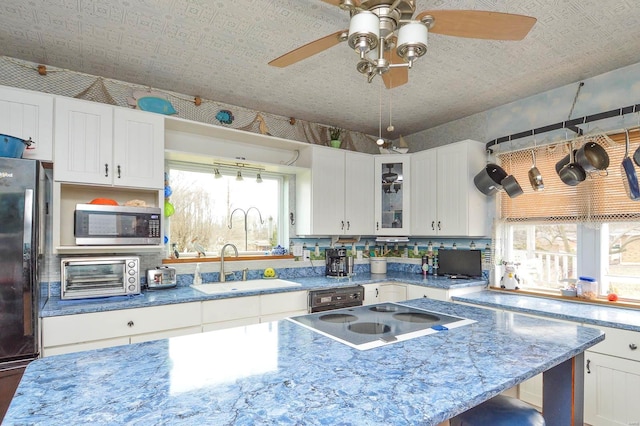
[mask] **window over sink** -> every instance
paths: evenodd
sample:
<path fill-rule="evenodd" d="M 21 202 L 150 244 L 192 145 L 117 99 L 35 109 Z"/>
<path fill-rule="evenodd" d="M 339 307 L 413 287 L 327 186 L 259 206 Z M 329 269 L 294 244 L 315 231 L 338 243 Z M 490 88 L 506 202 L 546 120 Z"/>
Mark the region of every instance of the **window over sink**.
<path fill-rule="evenodd" d="M 178 162 L 167 162 L 167 175 L 172 192 L 169 199 L 174 208 L 174 213 L 166 219 L 166 232 L 172 254 L 175 249 L 180 257 L 199 257 L 203 255 L 210 257 L 218 257 L 224 244 L 231 243 L 237 247 L 240 255 L 263 255 L 279 244 L 286 248 L 285 243 L 288 239 L 286 223 L 284 219 L 285 186 L 286 176 L 267 172 L 260 168 L 228 165 L 208 165 Z"/>

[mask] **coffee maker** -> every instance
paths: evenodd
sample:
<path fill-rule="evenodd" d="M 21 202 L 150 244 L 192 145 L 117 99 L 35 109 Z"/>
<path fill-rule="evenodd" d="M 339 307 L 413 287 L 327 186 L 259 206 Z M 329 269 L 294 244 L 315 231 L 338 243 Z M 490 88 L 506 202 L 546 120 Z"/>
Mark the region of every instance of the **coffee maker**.
<path fill-rule="evenodd" d="M 326 276 L 333 277 L 339 277 L 348 276 L 353 272 L 349 269 L 353 267 L 349 261 L 346 248 L 329 248 L 325 250 L 326 260 Z"/>

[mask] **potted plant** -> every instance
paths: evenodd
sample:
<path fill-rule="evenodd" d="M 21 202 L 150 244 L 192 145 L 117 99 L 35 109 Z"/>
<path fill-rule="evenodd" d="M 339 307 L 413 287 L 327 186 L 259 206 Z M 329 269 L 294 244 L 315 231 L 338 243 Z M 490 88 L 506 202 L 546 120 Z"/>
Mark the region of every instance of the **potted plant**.
<path fill-rule="evenodd" d="M 330 145 L 335 148 L 340 148 L 341 144 L 340 135 L 341 135 L 342 129 L 341 129 L 337 127 L 332 127 L 329 129 L 330 141 Z"/>

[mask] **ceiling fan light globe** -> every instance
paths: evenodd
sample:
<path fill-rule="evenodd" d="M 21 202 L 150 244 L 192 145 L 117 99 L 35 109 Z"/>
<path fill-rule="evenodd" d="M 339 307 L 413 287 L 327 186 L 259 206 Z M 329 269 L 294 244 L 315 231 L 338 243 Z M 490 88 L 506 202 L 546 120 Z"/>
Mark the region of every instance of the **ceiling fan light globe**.
<path fill-rule="evenodd" d="M 378 47 L 379 29 L 380 20 L 377 15 L 368 11 L 363 11 L 352 16 L 349 29 L 348 43 L 351 48 L 363 54 Z"/>
<path fill-rule="evenodd" d="M 385 141 L 383 140 L 385 139 L 379 138 L 376 142 L 378 146 L 380 146 L 384 145 Z"/>
<path fill-rule="evenodd" d="M 407 61 L 415 59 L 422 56 L 426 53 L 428 45 L 428 30 L 426 26 L 419 22 L 411 22 L 404 25 L 399 29 L 398 35 L 396 53 Z"/>

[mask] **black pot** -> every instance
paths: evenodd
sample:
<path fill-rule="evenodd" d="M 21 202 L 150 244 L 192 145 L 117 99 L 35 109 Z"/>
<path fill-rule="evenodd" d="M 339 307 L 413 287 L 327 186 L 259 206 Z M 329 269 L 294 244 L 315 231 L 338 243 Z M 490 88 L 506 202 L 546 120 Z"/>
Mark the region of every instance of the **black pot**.
<path fill-rule="evenodd" d="M 603 170 L 607 169 L 610 163 L 609 157 L 605 149 L 600 145 L 594 142 L 588 142 L 575 152 L 575 162 L 581 166 L 586 172 L 592 172 L 598 170 Z"/>
<path fill-rule="evenodd" d="M 498 165 L 493 163 L 488 163 L 483 170 L 480 171 L 474 178 L 474 183 L 479 191 L 486 195 L 492 195 L 502 188 L 502 181 L 507 177 L 507 173 Z"/>
<path fill-rule="evenodd" d="M 571 150 L 569 161 L 561 167 L 558 172 L 558 164 L 564 161 L 564 159 L 556 165 L 556 169 L 561 180 L 566 184 L 574 187 L 586 179 L 586 173 L 582 166 L 577 163 L 574 156 L 576 150 Z"/>
<path fill-rule="evenodd" d="M 503 179 L 501 183 L 503 188 L 510 198 L 514 198 L 524 193 L 523 192 L 522 188 L 513 175 L 509 175 Z"/>

